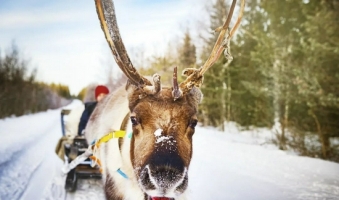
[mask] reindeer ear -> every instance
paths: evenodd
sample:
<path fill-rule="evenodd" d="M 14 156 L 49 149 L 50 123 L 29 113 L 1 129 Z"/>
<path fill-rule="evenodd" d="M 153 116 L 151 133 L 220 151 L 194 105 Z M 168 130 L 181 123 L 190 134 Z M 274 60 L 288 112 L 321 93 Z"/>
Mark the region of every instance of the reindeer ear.
<path fill-rule="evenodd" d="M 189 97 L 190 95 L 196 107 L 196 109 L 201 102 L 202 102 L 203 96 L 203 95 L 200 89 L 196 87 L 194 87 L 190 90 L 189 95 Z"/>

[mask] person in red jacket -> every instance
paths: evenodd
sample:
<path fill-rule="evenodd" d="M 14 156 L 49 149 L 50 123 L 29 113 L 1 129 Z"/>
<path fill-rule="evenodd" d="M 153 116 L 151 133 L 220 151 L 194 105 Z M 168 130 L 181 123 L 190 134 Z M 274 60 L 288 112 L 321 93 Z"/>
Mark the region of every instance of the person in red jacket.
<path fill-rule="evenodd" d="M 98 102 L 102 100 L 108 93 L 109 95 L 109 90 L 106 86 L 102 85 L 98 85 L 95 90 L 95 97 L 96 101 L 95 102 L 91 102 L 85 103 L 85 110 L 84 110 L 80 119 L 79 125 L 78 128 L 78 135 L 81 136 L 84 134 L 84 130 L 90 117 Z"/>

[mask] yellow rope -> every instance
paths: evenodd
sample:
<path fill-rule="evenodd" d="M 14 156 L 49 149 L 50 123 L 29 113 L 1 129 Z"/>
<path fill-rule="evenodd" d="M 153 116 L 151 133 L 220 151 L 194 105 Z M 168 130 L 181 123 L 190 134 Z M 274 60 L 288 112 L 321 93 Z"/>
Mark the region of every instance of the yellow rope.
<path fill-rule="evenodd" d="M 96 151 L 100 146 L 102 143 L 106 143 L 113 138 L 120 138 L 125 137 L 126 133 L 126 131 L 120 130 L 118 131 L 116 131 L 110 132 L 102 137 L 98 140 L 92 145 L 93 155 L 89 157 L 95 164 L 99 166 L 100 170 L 101 174 L 102 173 L 101 162 L 98 158 L 100 156 L 95 156 L 94 154 L 98 151 Z"/>
<path fill-rule="evenodd" d="M 115 138 L 125 137 L 126 133 L 126 131 L 120 130 L 118 131 L 116 131 L 110 132 L 102 137 L 95 143 L 95 147 L 98 148 L 100 147 L 101 143 L 107 143 L 110 139 Z"/>

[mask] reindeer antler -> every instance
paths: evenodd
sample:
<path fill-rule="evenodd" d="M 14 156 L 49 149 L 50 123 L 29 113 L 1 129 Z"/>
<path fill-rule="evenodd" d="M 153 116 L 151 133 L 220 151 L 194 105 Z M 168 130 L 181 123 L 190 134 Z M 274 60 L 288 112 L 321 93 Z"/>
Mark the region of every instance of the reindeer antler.
<path fill-rule="evenodd" d="M 147 85 L 153 85 L 147 79 L 140 75 L 134 67 L 128 55 L 122 40 L 120 34 L 115 13 L 115 9 L 112 0 L 95 0 L 96 9 L 100 21 L 101 27 L 105 35 L 106 39 L 113 54 L 116 62 L 125 75 L 127 76 L 130 82 L 139 88 L 143 88 Z"/>
<path fill-rule="evenodd" d="M 160 79 L 160 75 L 154 75 L 153 80 L 154 84 L 152 85 L 150 81 L 140 75 L 134 67 L 128 55 L 122 40 L 120 34 L 115 13 L 115 9 L 112 0 L 95 0 L 98 17 L 100 21 L 101 27 L 105 35 L 106 39 L 113 54 L 116 62 L 125 75 L 126 75 L 131 83 L 144 91 L 145 95 L 158 93 L 161 89 Z M 244 8 L 244 0 L 242 0 L 240 12 L 237 21 L 231 31 L 228 31 L 228 29 L 233 13 L 236 2 L 236 0 L 233 0 L 227 19 L 222 27 L 218 28 L 220 33 L 212 51 L 208 59 L 202 67 L 198 69 L 189 68 L 184 70 L 183 74 L 187 76 L 186 80 L 178 85 L 176 77 L 177 73 L 175 68 L 173 80 L 174 87 L 172 92 L 174 99 L 177 99 L 188 93 L 193 87 L 200 87 L 203 80 L 203 75 L 217 60 L 225 49 L 228 50 L 228 45 L 231 38 L 240 24 Z M 231 57 L 229 51 L 224 51 L 230 59 Z M 225 38 L 226 33 L 229 35 Z"/>
<path fill-rule="evenodd" d="M 187 94 L 192 88 L 193 86 L 198 87 L 202 84 L 203 78 L 204 73 L 217 61 L 221 54 L 226 48 L 227 51 L 228 46 L 227 46 L 230 40 L 239 26 L 243 14 L 244 8 L 245 0 L 242 0 L 241 5 L 240 12 L 236 22 L 231 31 L 228 31 L 228 29 L 233 13 L 236 3 L 237 0 L 233 0 L 228 16 L 225 22 L 221 27 L 217 29 L 220 33 L 211 53 L 209 57 L 202 67 L 198 69 L 190 68 L 183 70 L 183 74 L 187 76 L 186 80 L 180 84 L 180 88 L 181 90 L 183 95 Z M 229 60 L 231 57 L 229 54 L 228 56 Z M 225 39 L 226 32 L 228 34 Z M 229 52 L 224 52 L 227 53 Z"/>

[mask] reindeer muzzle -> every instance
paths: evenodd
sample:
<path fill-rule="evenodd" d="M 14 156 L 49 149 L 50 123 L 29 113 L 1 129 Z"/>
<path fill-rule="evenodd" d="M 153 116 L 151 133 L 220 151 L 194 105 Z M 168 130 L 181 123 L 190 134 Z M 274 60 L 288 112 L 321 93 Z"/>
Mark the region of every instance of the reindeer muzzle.
<path fill-rule="evenodd" d="M 181 194 L 186 190 L 188 183 L 188 176 L 187 169 L 182 159 L 176 151 L 169 152 L 165 153 L 158 149 L 158 151 L 154 151 L 157 153 L 152 154 L 149 160 L 147 165 L 141 170 L 139 178 L 139 184 L 143 189 L 152 199 L 163 198 L 173 199 Z"/>

